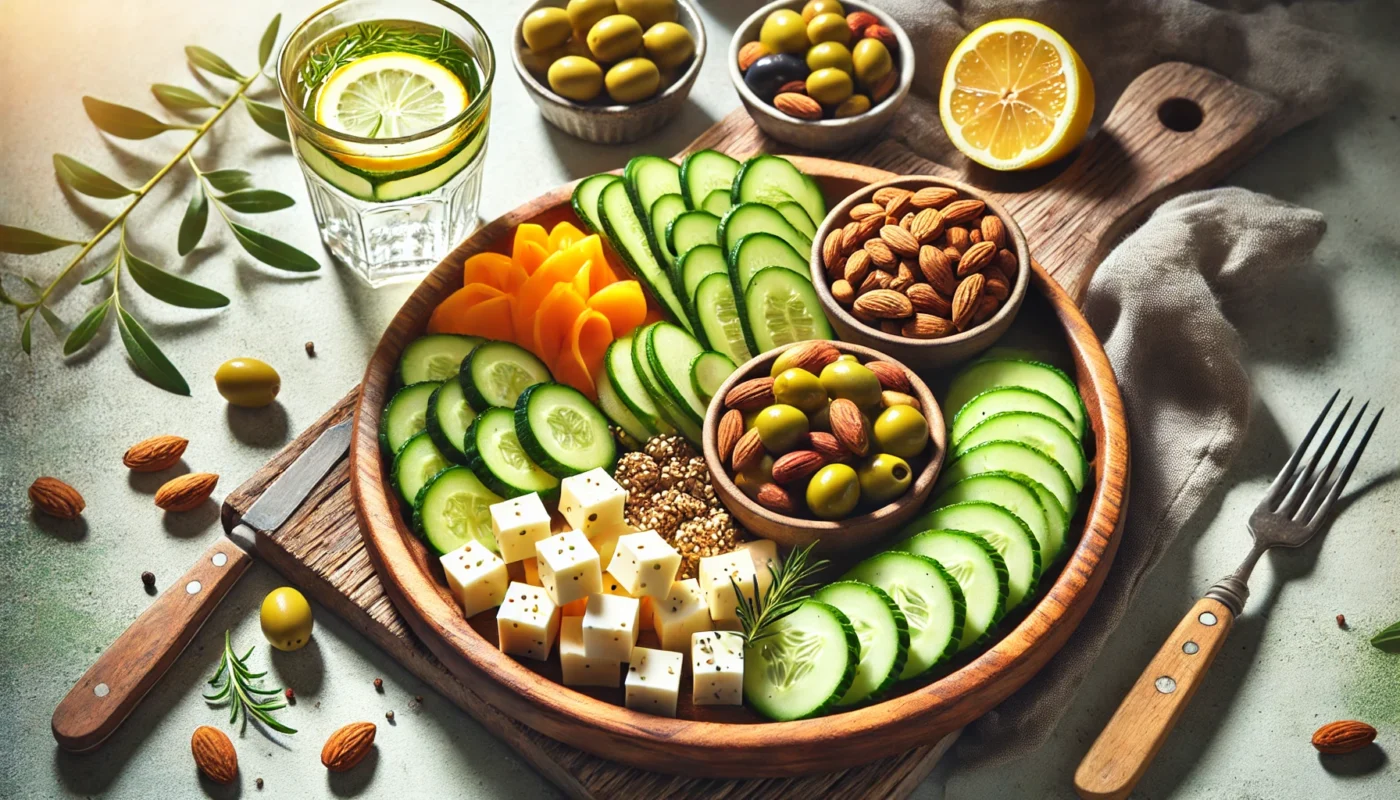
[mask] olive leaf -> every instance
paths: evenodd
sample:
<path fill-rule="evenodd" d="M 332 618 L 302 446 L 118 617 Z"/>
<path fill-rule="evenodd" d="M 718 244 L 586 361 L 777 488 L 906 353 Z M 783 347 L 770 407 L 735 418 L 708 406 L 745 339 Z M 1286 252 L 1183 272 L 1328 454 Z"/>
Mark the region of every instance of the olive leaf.
<path fill-rule="evenodd" d="M 57 338 L 61 339 L 67 336 L 66 324 L 53 310 L 46 305 L 41 305 L 37 308 L 40 314 L 48 325 Z"/>
<path fill-rule="evenodd" d="M 215 75 L 241 81 L 246 79 L 223 59 L 209 50 L 199 46 L 190 45 L 185 47 L 185 52 L 190 63 L 196 67 Z"/>
<path fill-rule="evenodd" d="M 98 272 L 82 280 L 80 285 L 89 285 L 98 281 L 110 274 L 118 265 L 120 261 L 122 253 L 121 247 L 118 249 L 110 263 L 104 268 Z"/>
<path fill-rule="evenodd" d="M 83 96 L 82 102 L 88 116 L 99 129 L 107 133 L 120 138 L 137 140 L 150 138 L 169 130 L 186 128 L 190 126 L 168 124 L 138 110 L 104 101 L 88 96 Z"/>
<path fill-rule="evenodd" d="M 1400 622 L 1396 622 L 1383 630 L 1370 639 L 1370 643 L 1376 648 L 1388 653 L 1400 654 Z"/>
<path fill-rule="evenodd" d="M 251 174 L 245 170 L 237 169 L 224 169 L 202 173 L 205 180 L 216 190 L 222 192 L 234 192 L 251 187 Z"/>
<path fill-rule="evenodd" d="M 277 38 L 278 31 L 280 26 L 281 15 L 279 12 L 270 22 L 261 39 L 258 52 L 259 66 L 260 70 L 265 67 L 270 57 Z"/>
<path fill-rule="evenodd" d="M 263 213 L 280 210 L 293 206 L 295 202 L 292 198 L 282 193 L 270 190 L 247 189 L 221 196 L 217 199 L 230 209 L 243 213 Z"/>
<path fill-rule="evenodd" d="M 137 320 L 118 304 L 118 328 L 126 350 L 138 372 L 158 387 L 175 394 L 190 396 L 190 388 L 178 369 L 168 360 Z"/>
<path fill-rule="evenodd" d="M 179 86 L 167 84 L 154 84 L 151 88 L 153 94 L 159 103 L 168 109 L 176 111 L 183 111 L 206 108 L 215 109 L 219 106 L 195 91 Z"/>
<path fill-rule="evenodd" d="M 229 299 L 220 293 L 171 274 L 141 259 L 128 250 L 124 253 L 128 273 L 140 287 L 153 297 L 169 304 L 185 308 L 204 309 L 225 307 L 229 304 Z"/>
<path fill-rule="evenodd" d="M 318 270 L 320 265 L 315 259 L 294 247 L 267 235 L 230 221 L 229 225 L 242 247 L 252 256 L 263 263 L 276 268 L 296 272 L 309 272 Z"/>
<path fill-rule="evenodd" d="M 110 296 L 88 311 L 73 328 L 64 343 L 63 352 L 65 356 L 71 355 L 86 346 L 96 335 L 105 321 L 112 300 Z"/>
<path fill-rule="evenodd" d="M 83 244 L 83 242 L 53 237 L 36 231 L 0 224 L 0 252 L 24 255 L 40 254 L 54 250 Z"/>
<path fill-rule="evenodd" d="M 285 113 L 281 109 L 265 104 L 250 100 L 244 95 L 243 102 L 255 124 L 266 132 L 284 141 L 290 142 Z"/>
<path fill-rule="evenodd" d="M 31 355 L 32 335 L 32 323 L 33 315 L 31 314 L 25 318 L 21 333 L 20 342 L 22 351 L 27 355 Z"/>
<path fill-rule="evenodd" d="M 135 190 L 126 187 L 90 167 L 62 154 L 54 154 L 53 160 L 58 179 L 81 194 L 103 199 L 112 199 L 135 194 Z"/>
<path fill-rule="evenodd" d="M 202 186 L 196 185 L 179 228 L 177 244 L 178 255 L 185 256 L 197 246 L 205 230 L 208 216 L 208 201 Z"/>

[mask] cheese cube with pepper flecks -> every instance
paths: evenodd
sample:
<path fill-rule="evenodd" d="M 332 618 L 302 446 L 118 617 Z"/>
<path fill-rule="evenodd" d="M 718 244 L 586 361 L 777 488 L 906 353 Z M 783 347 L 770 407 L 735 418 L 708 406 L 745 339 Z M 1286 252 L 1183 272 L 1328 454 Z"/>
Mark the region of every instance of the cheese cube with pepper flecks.
<path fill-rule="evenodd" d="M 559 645 L 563 684 L 569 686 L 597 686 L 618 687 L 620 682 L 621 661 L 599 658 L 591 658 L 586 655 L 582 630 L 583 617 L 564 617 L 561 622 Z"/>
<path fill-rule="evenodd" d="M 479 542 L 474 540 L 441 557 L 440 561 L 450 590 L 462 607 L 465 616 L 470 617 L 501 604 L 506 594 L 508 581 L 505 562 Z"/>
<path fill-rule="evenodd" d="M 753 560 L 748 551 L 736 551 L 700 559 L 698 569 L 700 586 L 704 592 L 711 616 L 717 622 L 737 619 L 738 597 L 735 591 L 735 584 L 748 600 L 754 600 L 757 575 Z M 761 582 L 757 584 L 761 592 L 763 586 Z"/>
<path fill-rule="evenodd" d="M 681 564 L 681 555 L 654 530 L 620 536 L 614 555 L 608 566 L 608 573 L 618 580 L 632 596 L 650 596 L 657 599 L 664 598 L 669 591 Z"/>
<path fill-rule="evenodd" d="M 715 631 L 695 633 L 692 641 L 691 658 L 693 678 L 693 702 L 698 705 L 742 705 L 744 674 L 744 644 L 742 636 L 736 633 Z"/>
<path fill-rule="evenodd" d="M 512 581 L 497 616 L 499 648 L 506 653 L 545 661 L 550 654 L 559 625 L 560 616 L 558 607 L 542 588 Z"/>
<path fill-rule="evenodd" d="M 673 583 L 666 597 L 654 600 L 652 604 L 653 626 L 663 649 L 680 652 L 688 652 L 694 633 L 712 630 L 713 625 L 704 595 L 697 580 L 687 579 Z"/>
<path fill-rule="evenodd" d="M 582 532 L 589 538 L 618 532 L 625 528 L 624 515 L 627 493 L 603 468 L 596 468 L 587 472 L 565 478 L 561 481 L 559 506 L 560 512 L 572 527 Z"/>
<path fill-rule="evenodd" d="M 676 707 L 685 658 L 681 653 L 642 647 L 636 647 L 631 655 L 625 685 L 625 706 L 632 710 L 672 717 L 676 716 Z"/>
<path fill-rule="evenodd" d="M 752 558 L 761 591 L 766 591 L 772 580 L 772 571 L 781 565 L 776 543 L 767 539 L 758 539 L 741 543 L 735 550 L 747 552 Z"/>
<path fill-rule="evenodd" d="M 627 661 L 636 643 L 639 631 L 639 617 L 640 603 L 636 598 L 598 593 L 591 595 L 588 599 L 582 627 L 586 655 L 591 658 L 601 658 L 619 661 Z"/>
<path fill-rule="evenodd" d="M 489 510 L 492 522 L 492 529 L 498 543 L 503 560 L 508 564 L 535 557 L 535 543 L 551 535 L 551 523 L 549 514 L 537 493 L 531 493 L 491 505 Z"/>
<path fill-rule="evenodd" d="M 575 530 L 551 536 L 536 543 L 539 576 L 545 590 L 556 604 L 561 606 L 569 602 L 602 591 L 602 575 L 598 554 L 582 532 Z"/>

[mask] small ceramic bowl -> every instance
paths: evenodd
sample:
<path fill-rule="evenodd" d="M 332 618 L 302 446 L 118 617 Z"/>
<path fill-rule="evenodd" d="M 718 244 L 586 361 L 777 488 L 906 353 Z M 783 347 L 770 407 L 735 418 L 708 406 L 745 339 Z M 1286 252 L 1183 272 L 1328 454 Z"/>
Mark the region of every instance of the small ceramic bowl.
<path fill-rule="evenodd" d="M 677 22 L 690 32 L 695 42 L 695 53 L 685 70 L 675 82 L 650 99 L 635 104 L 607 104 L 606 90 L 595 102 L 581 103 L 561 97 L 526 67 L 525 59 L 530 56 L 522 35 L 523 20 L 532 12 L 545 7 L 566 8 L 568 0 L 538 0 L 528 5 L 517 21 L 512 42 L 513 64 L 520 79 L 547 122 L 575 137 L 600 144 L 619 144 L 635 141 L 663 127 L 680 112 L 694 84 L 706 52 L 705 30 L 697 11 L 688 0 L 676 0 Z"/>
<path fill-rule="evenodd" d="M 801 120 L 780 112 L 749 89 L 738 66 L 739 52 L 744 44 L 758 40 L 763 21 L 773 10 L 788 9 L 801 12 L 806 0 L 778 0 L 762 7 L 740 24 L 730 44 L 728 69 L 731 79 L 744 105 L 758 127 L 772 138 L 808 151 L 831 152 L 848 148 L 872 138 L 890 123 L 906 99 L 913 81 L 915 68 L 912 43 L 906 33 L 892 17 L 869 3 L 852 0 L 842 0 L 847 14 L 859 11 L 871 13 L 893 32 L 898 43 L 898 51 L 895 55 L 899 77 L 894 92 L 864 114 L 841 119 Z"/>
<path fill-rule="evenodd" d="M 841 338 L 885 353 L 919 371 L 943 367 L 971 358 L 994 344 L 1009 328 L 1020 309 L 1030 282 L 1030 259 L 1023 232 L 1002 205 L 977 189 L 962 183 L 932 176 L 905 176 L 870 185 L 850 195 L 829 212 L 816 233 L 810 266 L 813 283 L 826 315 Z M 986 205 L 986 212 L 999 217 L 1005 226 L 1008 249 L 1017 256 L 1016 278 L 1006 300 L 991 318 L 967 330 L 939 339 L 916 339 L 886 333 L 859 320 L 833 297 L 823 259 L 821 244 L 832 230 L 844 227 L 850 220 L 849 211 L 856 205 L 869 202 L 877 191 L 890 185 L 914 191 L 931 186 L 947 187 L 959 191 L 961 199 L 981 199 Z"/>
<path fill-rule="evenodd" d="M 725 411 L 723 399 L 731 388 L 746 380 L 768 376 L 778 355 L 796 344 L 776 348 L 746 362 L 727 379 L 710 403 L 704 423 L 702 438 L 703 457 L 711 474 L 715 492 L 738 523 L 756 535 L 772 540 L 786 548 L 818 542 L 817 553 L 833 553 L 866 547 L 895 534 L 920 511 L 928 498 L 940 472 L 946 449 L 945 422 L 938 402 L 925 383 L 903 364 L 875 350 L 842 341 L 831 341 L 832 345 L 843 353 L 855 354 L 862 362 L 885 361 L 903 368 L 929 425 L 930 438 L 924 453 L 909 464 L 915 473 L 909 489 L 899 498 L 871 512 L 836 521 L 827 521 L 789 516 L 765 508 L 746 495 L 734 482 L 718 455 L 717 434 L 719 421 Z"/>

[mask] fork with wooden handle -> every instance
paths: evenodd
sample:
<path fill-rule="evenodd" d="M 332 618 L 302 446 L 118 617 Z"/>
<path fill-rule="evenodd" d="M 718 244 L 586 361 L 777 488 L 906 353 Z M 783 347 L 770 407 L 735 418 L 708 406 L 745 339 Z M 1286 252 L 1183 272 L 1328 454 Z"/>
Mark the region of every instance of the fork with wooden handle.
<path fill-rule="evenodd" d="M 1271 547 L 1299 547 L 1309 541 L 1321 526 L 1351 476 L 1384 410 L 1377 411 L 1343 468 L 1334 476 L 1341 457 L 1367 410 L 1367 403 L 1356 413 L 1322 470 L 1318 469 L 1352 404 L 1349 399 L 1332 423 L 1305 466 L 1300 467 L 1306 451 L 1334 405 L 1339 392 L 1330 399 L 1250 517 L 1248 526 L 1255 543 L 1239 569 L 1208 590 L 1179 624 L 1142 673 L 1079 766 L 1075 776 L 1075 788 L 1085 800 L 1120 800 L 1127 797 L 1138 783 L 1196 691 L 1248 598 L 1247 580 L 1260 557 Z"/>

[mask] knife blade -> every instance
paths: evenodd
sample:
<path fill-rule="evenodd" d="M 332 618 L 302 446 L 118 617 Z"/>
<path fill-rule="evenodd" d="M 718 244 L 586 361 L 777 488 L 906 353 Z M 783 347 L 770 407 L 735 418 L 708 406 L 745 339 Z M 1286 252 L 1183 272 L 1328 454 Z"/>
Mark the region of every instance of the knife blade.
<path fill-rule="evenodd" d="M 78 752 L 90 751 L 100 746 L 122 723 L 189 644 L 215 608 L 250 565 L 257 532 L 273 532 L 291 516 L 348 450 L 351 436 L 350 419 L 325 430 L 264 492 L 237 524 L 210 547 L 184 576 L 170 586 L 109 646 L 56 707 L 50 727 L 61 749 Z"/>

